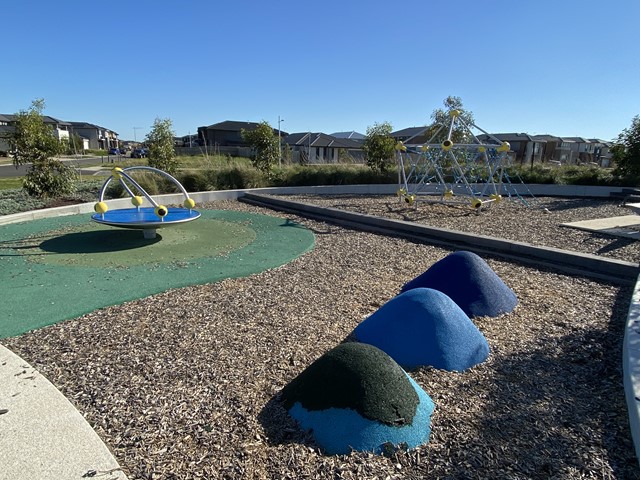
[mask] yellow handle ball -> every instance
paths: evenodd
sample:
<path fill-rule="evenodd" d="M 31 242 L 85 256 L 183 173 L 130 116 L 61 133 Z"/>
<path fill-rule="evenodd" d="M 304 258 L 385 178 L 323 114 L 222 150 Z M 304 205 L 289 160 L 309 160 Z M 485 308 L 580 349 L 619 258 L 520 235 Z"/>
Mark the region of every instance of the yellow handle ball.
<path fill-rule="evenodd" d="M 508 152 L 510 149 L 510 144 L 507 142 L 503 142 L 497 149 L 497 151 L 502 152 Z"/>
<path fill-rule="evenodd" d="M 134 196 L 131 198 L 131 202 L 134 206 L 138 207 L 141 206 L 143 202 L 143 198 L 139 196 Z"/>
<path fill-rule="evenodd" d="M 187 198 L 184 202 L 184 207 L 188 209 L 192 209 L 194 208 L 196 203 L 195 202 L 193 199 L 189 198 Z"/>
<path fill-rule="evenodd" d="M 106 203 L 104 202 L 99 202 L 95 204 L 94 207 L 95 212 L 102 214 L 106 213 L 108 211 L 108 207 Z"/>
<path fill-rule="evenodd" d="M 479 209 L 482 205 L 482 201 L 478 199 L 474 199 L 471 203 L 471 206 L 475 209 Z"/>
<path fill-rule="evenodd" d="M 154 209 L 154 213 L 159 217 L 162 218 L 168 214 L 168 210 L 166 206 L 160 205 Z"/>
<path fill-rule="evenodd" d="M 453 146 L 454 145 L 452 141 L 448 140 L 445 140 L 441 145 L 443 150 L 446 151 L 450 150 Z"/>

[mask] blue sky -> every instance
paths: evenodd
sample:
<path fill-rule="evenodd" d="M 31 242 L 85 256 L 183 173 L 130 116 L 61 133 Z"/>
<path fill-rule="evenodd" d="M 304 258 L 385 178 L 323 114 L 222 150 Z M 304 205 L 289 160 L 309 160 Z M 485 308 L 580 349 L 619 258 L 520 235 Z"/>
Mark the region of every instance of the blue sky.
<path fill-rule="evenodd" d="M 449 95 L 460 96 L 480 127 L 492 133 L 517 132 L 613 139 L 640 113 L 640 2 L 636 0 L 494 0 L 328 1 L 316 2 L 295 1 L 111 0 L 107 2 L 24 0 L 3 3 L 0 13 L 4 38 L 0 64 L 0 113 L 13 113 L 28 108 L 34 98 L 45 98 L 45 114 L 70 121 L 88 121 L 117 131 L 122 139 L 143 138 L 156 118 L 170 118 L 177 135 L 197 132 L 198 127 L 226 120 L 267 121 L 276 128 L 278 116 L 284 119 L 280 127 L 287 132 L 320 131 L 327 133 L 355 130 L 364 134 L 368 125 L 388 121 L 397 129 L 428 124 L 431 113 Z"/>

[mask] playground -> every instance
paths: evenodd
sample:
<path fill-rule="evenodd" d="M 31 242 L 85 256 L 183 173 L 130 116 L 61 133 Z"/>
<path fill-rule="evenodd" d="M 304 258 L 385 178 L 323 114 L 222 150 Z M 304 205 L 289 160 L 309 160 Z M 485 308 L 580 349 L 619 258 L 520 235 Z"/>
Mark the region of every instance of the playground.
<path fill-rule="evenodd" d="M 7 240 L 46 263 L 19 258 L 27 270 L 2 282 L 11 282 L 33 269 L 73 269 L 72 258 L 99 253 L 108 285 L 124 274 L 130 297 L 97 307 L 88 307 L 75 318 L 1 341 L 41 371 L 74 403 L 113 452 L 129 478 L 293 478 L 318 475 L 322 478 L 510 478 L 638 478 L 637 464 L 630 437 L 620 375 L 621 339 L 632 289 L 487 257 L 488 263 L 520 299 L 516 310 L 496 318 L 482 317 L 473 320 L 492 348 L 487 361 L 464 373 L 422 368 L 410 374 L 435 402 L 430 443 L 416 449 L 380 455 L 353 453 L 348 456 L 327 456 L 318 449 L 310 435 L 298 429 L 277 399 L 282 388 L 312 362 L 344 340 L 360 322 L 400 292 L 402 285 L 451 252 L 443 248 L 357 231 L 287 214 L 284 219 L 272 211 L 228 200 L 199 206 L 202 217 L 187 226 L 233 224 L 246 242 L 248 226 L 260 238 L 257 218 L 279 218 L 270 224 L 277 231 L 313 233 L 314 247 L 301 247 L 288 258 L 256 271 L 196 282 L 184 288 L 178 283 L 159 293 L 140 293 L 152 270 L 160 269 L 166 277 L 196 278 L 198 271 L 216 272 L 217 266 L 199 263 L 197 233 L 182 226 L 157 230 L 161 239 L 150 246 L 175 245 L 174 254 L 160 254 L 145 265 L 134 244 L 145 239 L 139 231 L 115 230 L 134 246 L 121 251 L 112 246 L 101 252 L 83 252 L 54 240 L 60 236 L 104 235 L 71 218 L 24 223 L 30 230 Z M 486 233 L 521 232 L 540 242 L 565 236 L 565 243 L 592 237 L 575 245 L 611 255 L 633 256 L 636 247 L 557 226 L 561 214 L 571 216 L 571 204 L 559 201 L 554 223 L 538 208 L 512 222 L 511 214 L 478 215 L 446 206 L 454 220 Z M 428 215 L 423 208 L 399 207 L 396 198 L 336 198 L 314 201 L 376 214 Z M 240 257 L 248 246 L 231 240 L 217 250 L 222 258 Z M 578 206 L 592 210 L 588 219 L 610 214 L 615 206 L 603 203 Z M 194 251 L 177 247 L 181 238 L 194 246 Z M 261 246 L 271 254 L 277 253 L 270 240 Z M 113 245 L 112 240 L 93 244 Z"/>

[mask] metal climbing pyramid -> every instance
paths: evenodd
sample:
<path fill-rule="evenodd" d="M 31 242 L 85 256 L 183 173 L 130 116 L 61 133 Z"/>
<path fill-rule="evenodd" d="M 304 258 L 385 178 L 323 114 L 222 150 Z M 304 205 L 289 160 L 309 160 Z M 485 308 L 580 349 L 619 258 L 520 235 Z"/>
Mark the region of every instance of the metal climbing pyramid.
<path fill-rule="evenodd" d="M 509 156 L 510 146 L 508 142 L 503 142 L 473 123 L 467 124 L 463 119 L 459 110 L 449 110 L 448 122 L 439 124 L 427 142 L 420 144 L 411 141 L 424 135 L 432 127 L 426 127 L 415 135 L 396 145 L 396 156 L 398 164 L 399 178 L 398 196 L 411 206 L 418 201 L 431 201 L 457 203 L 466 203 L 478 211 L 502 199 L 502 192 L 517 197 L 527 206 L 526 201 L 514 184 L 506 169 L 509 164 Z M 451 136 L 454 131 L 463 132 L 466 143 L 454 143 Z M 446 131 L 446 138 L 440 144 L 434 141 Z M 474 131 L 482 132 L 487 140 L 481 141 Z"/>

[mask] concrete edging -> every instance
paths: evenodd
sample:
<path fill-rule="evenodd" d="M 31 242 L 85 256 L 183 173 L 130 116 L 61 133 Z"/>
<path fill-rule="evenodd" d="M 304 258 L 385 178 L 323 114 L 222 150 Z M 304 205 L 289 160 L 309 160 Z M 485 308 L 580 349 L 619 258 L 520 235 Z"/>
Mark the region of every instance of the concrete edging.
<path fill-rule="evenodd" d="M 636 452 L 636 457 L 640 460 L 640 275 L 635 286 L 628 314 L 624 339 L 623 350 L 623 375 L 630 427 Z"/>
<path fill-rule="evenodd" d="M 389 219 L 324 207 L 246 192 L 241 199 L 242 201 L 316 217 L 358 228 L 381 233 L 399 235 L 404 237 L 476 251 L 492 253 L 508 257 L 516 257 L 520 260 L 538 265 L 543 264 L 566 272 L 610 280 L 619 283 L 631 284 L 640 272 L 640 266 L 634 263 L 548 247 L 539 247 L 525 243 L 437 228 L 411 222 Z"/>

